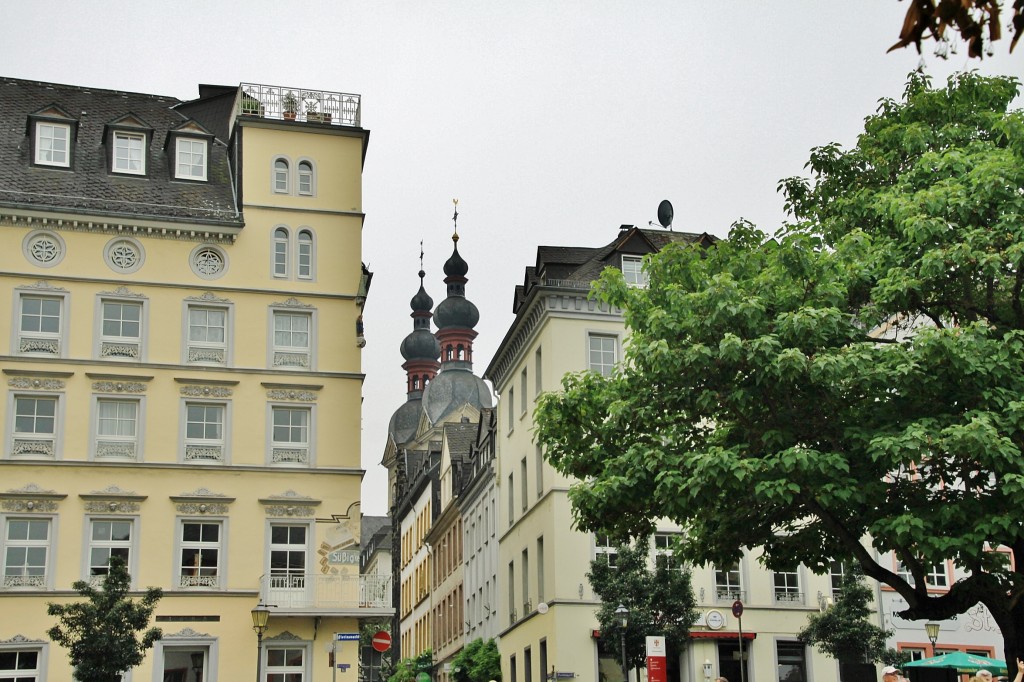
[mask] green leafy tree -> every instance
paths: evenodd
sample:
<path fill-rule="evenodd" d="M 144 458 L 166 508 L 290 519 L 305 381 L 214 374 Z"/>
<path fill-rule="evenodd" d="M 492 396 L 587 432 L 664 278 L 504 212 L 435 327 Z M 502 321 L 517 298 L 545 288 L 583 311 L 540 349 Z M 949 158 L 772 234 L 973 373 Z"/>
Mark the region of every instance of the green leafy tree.
<path fill-rule="evenodd" d="M 497 645 L 494 639 L 486 639 L 478 638 L 466 644 L 451 663 L 452 679 L 456 682 L 487 682 L 491 680 L 500 681 L 501 677 L 500 656 Z"/>
<path fill-rule="evenodd" d="M 388 678 L 388 682 L 415 682 L 417 675 L 422 672 L 430 673 L 433 666 L 433 653 L 431 649 L 426 649 L 415 657 L 409 658 L 401 658 L 395 668 L 395 672 Z"/>
<path fill-rule="evenodd" d="M 563 392 L 544 394 L 536 410 L 537 436 L 556 470 L 579 479 L 569 493 L 579 528 L 625 535 L 648 532 L 659 517 L 681 524 L 689 538 L 680 553 L 689 562 L 728 565 L 739 558 L 742 547 L 761 547 L 767 567 L 780 570 L 800 562 L 823 574 L 834 559 L 859 564 L 867 576 L 891 586 L 907 603 L 906 620 L 945 620 L 983 602 L 1003 634 L 1006 661 L 1024 652 L 1024 534 L 1019 503 L 1024 490 L 1024 115 L 1007 109 L 1019 90 L 1018 80 L 967 73 L 934 90 L 921 74 L 912 74 L 901 101 L 884 99 L 851 150 L 832 144 L 812 150 L 809 165 L 813 178 L 791 178 L 780 183 L 794 221 L 772 239 L 741 221 L 726 240 L 706 251 L 670 246 L 648 259 L 649 287 L 629 287 L 615 270 L 603 273 L 595 295 L 622 309 L 631 335 L 624 364 L 610 378 L 584 372 L 563 377 Z M 927 576 L 933 567 L 951 559 L 967 570 L 943 593 L 928 593 Z M 892 569 L 889 551 L 903 564 L 907 578 Z M 1014 564 L 994 548 L 1008 547 Z"/>
<path fill-rule="evenodd" d="M 660 556 L 653 570 L 648 565 L 648 546 L 645 538 L 632 545 L 626 544 L 618 546 L 614 567 L 602 556 L 591 561 L 591 568 L 587 575 L 590 584 L 603 603 L 597 613 L 603 639 L 613 644 L 614 650 L 619 651 L 622 629 L 620 617 L 614 612 L 621 603 L 629 610 L 626 629 L 626 656 L 629 669 L 646 666 L 646 636 L 664 636 L 670 658 L 677 656 L 687 645 L 690 628 L 698 618 L 689 570 L 674 562 L 674 556 Z"/>
<path fill-rule="evenodd" d="M 58 618 L 59 624 L 46 631 L 51 640 L 68 649 L 75 679 L 81 682 L 120 682 L 122 674 L 141 663 L 147 650 L 162 636 L 159 628 L 146 629 L 157 603 L 162 597 L 162 589 L 149 587 L 143 597 L 136 601 L 128 597 L 130 578 L 124 560 L 119 557 L 111 557 L 108 571 L 100 590 L 83 581 L 76 581 L 72 588 L 87 600 L 66 604 L 48 603 L 47 613 Z"/>
<path fill-rule="evenodd" d="M 821 652 L 842 663 L 873 663 L 882 659 L 886 654 L 886 640 L 893 632 L 871 623 L 872 610 L 869 606 L 873 591 L 866 585 L 861 570 L 851 570 L 844 574 L 836 602 L 822 613 L 809 615 L 808 624 L 798 635 L 799 639 L 806 644 L 813 645 Z"/>

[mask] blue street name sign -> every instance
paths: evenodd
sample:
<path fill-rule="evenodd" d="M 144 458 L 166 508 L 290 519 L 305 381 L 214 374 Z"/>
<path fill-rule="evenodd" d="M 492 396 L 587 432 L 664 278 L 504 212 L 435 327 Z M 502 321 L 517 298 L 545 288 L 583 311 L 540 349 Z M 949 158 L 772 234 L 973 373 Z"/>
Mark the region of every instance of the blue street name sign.
<path fill-rule="evenodd" d="M 358 641 L 360 636 L 359 633 L 335 633 L 335 641 Z"/>

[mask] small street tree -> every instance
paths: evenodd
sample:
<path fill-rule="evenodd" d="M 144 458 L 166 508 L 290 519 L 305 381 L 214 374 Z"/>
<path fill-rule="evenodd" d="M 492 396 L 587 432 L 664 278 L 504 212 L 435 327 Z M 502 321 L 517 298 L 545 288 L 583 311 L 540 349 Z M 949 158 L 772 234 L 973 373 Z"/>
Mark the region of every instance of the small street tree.
<path fill-rule="evenodd" d="M 842 664 L 863 663 L 873 663 L 882 659 L 886 654 L 886 640 L 892 633 L 871 622 L 872 611 L 869 606 L 872 590 L 866 585 L 861 569 L 852 569 L 843 575 L 838 596 L 833 604 L 823 612 L 808 616 L 808 625 L 799 632 L 798 638 L 806 644 L 815 646 L 820 652 L 833 658 Z"/>
<path fill-rule="evenodd" d="M 109 571 L 99 589 L 84 581 L 76 581 L 72 588 L 86 600 L 67 604 L 48 603 L 47 613 L 58 618 L 59 623 L 46 631 L 51 640 L 68 649 L 77 682 L 119 682 L 123 673 L 140 664 L 146 653 L 161 636 L 160 628 L 146 629 L 157 603 L 163 597 L 161 588 L 149 587 L 139 601 L 129 599 L 130 577 L 123 559 L 115 556 L 110 558 Z"/>
<path fill-rule="evenodd" d="M 646 538 L 640 538 L 633 544 L 624 544 L 617 547 L 613 566 L 606 557 L 600 555 L 592 561 L 587 577 L 592 587 L 602 602 L 597 614 L 602 638 L 618 651 L 622 630 L 620 618 L 615 612 L 620 603 L 629 610 L 626 629 L 626 656 L 629 669 L 646 666 L 646 636 L 664 636 L 670 658 L 677 656 L 687 645 L 690 629 L 698 617 L 695 599 L 692 590 L 690 572 L 671 555 L 660 555 L 652 571 L 648 564 L 649 553 Z"/>
<path fill-rule="evenodd" d="M 433 653 L 431 649 L 427 649 L 414 657 L 400 659 L 395 667 L 395 672 L 388 678 L 388 682 L 415 682 L 417 675 L 422 672 L 430 673 L 433 666 Z"/>
<path fill-rule="evenodd" d="M 494 639 L 487 639 L 477 638 L 466 644 L 462 650 L 453 660 L 451 664 L 451 678 L 456 682 L 488 682 L 492 680 L 501 681 L 500 656 L 497 645 Z"/>

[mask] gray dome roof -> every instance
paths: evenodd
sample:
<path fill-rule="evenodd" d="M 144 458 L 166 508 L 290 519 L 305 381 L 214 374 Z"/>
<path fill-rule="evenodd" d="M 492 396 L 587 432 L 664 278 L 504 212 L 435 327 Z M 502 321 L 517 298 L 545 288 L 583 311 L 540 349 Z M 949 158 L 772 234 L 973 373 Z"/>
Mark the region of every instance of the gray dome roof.
<path fill-rule="evenodd" d="M 429 312 L 433 306 L 433 300 L 426 292 L 423 285 L 423 279 L 426 274 L 422 270 L 418 273 L 421 280 L 420 288 L 414 297 L 410 300 L 410 306 L 414 312 Z"/>
<path fill-rule="evenodd" d="M 449 296 L 437 306 L 434 315 L 434 320 L 438 329 L 455 328 L 462 328 L 471 329 L 475 327 L 480 317 L 477 306 L 463 296 Z"/>
<path fill-rule="evenodd" d="M 458 252 L 457 247 L 457 235 L 452 237 L 455 244 L 452 256 L 446 262 L 443 268 L 444 273 L 448 276 L 463 277 L 467 274 L 469 267 L 465 260 L 461 256 Z"/>
<path fill-rule="evenodd" d="M 441 350 L 440 344 L 435 336 L 427 329 L 420 328 L 415 330 L 405 337 L 400 346 L 401 354 L 406 360 L 421 359 L 437 360 L 440 356 Z"/>
<path fill-rule="evenodd" d="M 478 409 L 492 407 L 491 392 L 486 383 L 467 369 L 452 368 L 442 371 L 429 383 L 424 391 L 422 401 L 424 411 L 431 424 L 435 424 L 460 406 L 467 403 Z"/>
<path fill-rule="evenodd" d="M 410 399 L 396 410 L 389 423 L 388 432 L 396 444 L 400 446 L 410 441 L 415 437 L 422 409 L 421 399 Z"/>

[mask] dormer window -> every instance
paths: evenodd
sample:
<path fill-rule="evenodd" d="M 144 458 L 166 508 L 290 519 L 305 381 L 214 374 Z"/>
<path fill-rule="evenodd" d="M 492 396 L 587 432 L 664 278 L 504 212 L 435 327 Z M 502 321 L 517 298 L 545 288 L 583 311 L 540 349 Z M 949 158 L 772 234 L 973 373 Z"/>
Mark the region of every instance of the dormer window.
<path fill-rule="evenodd" d="M 145 159 L 145 135 L 141 134 L 115 131 L 113 135 L 114 141 L 114 151 L 112 168 L 114 172 L 141 175 L 146 174 Z"/>
<path fill-rule="evenodd" d="M 64 167 L 70 167 L 70 148 L 71 128 L 69 124 L 48 123 L 38 122 L 35 127 L 36 134 L 35 143 L 35 164 Z"/>
<path fill-rule="evenodd" d="M 178 137 L 176 141 L 176 163 L 175 178 L 202 181 L 207 181 L 207 140 L 184 137 Z"/>
<path fill-rule="evenodd" d="M 632 286 L 642 287 L 646 287 L 648 283 L 647 274 L 644 270 L 642 256 L 630 255 L 622 255 L 621 268 L 626 283 Z"/>

